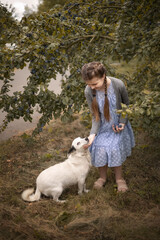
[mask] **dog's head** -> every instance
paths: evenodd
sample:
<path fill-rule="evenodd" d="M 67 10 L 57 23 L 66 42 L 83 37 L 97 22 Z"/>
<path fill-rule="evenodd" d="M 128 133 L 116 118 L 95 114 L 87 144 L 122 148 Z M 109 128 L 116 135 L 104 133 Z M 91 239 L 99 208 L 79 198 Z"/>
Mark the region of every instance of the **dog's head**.
<path fill-rule="evenodd" d="M 74 152 L 75 151 L 84 151 L 84 150 L 83 146 L 87 144 L 89 141 L 89 139 L 87 138 L 81 138 L 79 137 L 75 139 L 74 140 L 72 143 L 72 145 L 68 153 L 69 154 Z"/>

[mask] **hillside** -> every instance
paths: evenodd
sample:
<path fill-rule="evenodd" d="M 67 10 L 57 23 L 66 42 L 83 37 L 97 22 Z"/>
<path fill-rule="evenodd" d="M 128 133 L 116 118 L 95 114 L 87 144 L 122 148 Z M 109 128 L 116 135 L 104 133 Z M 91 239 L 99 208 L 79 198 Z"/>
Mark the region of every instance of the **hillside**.
<path fill-rule="evenodd" d="M 21 201 L 21 192 L 28 187 L 35 187 L 35 180 L 39 173 L 44 169 L 54 164 L 65 160 L 73 139 L 78 136 L 83 137 L 88 136 L 89 130 L 80 122 L 80 116 L 76 116 L 74 121 L 70 123 L 63 123 L 58 120 L 51 122 L 49 126 L 45 128 L 43 132 L 34 139 L 30 136 L 31 132 L 27 132 L 20 136 L 14 137 L 0 144 L 0 154 L 1 164 L 0 175 L 1 189 L 0 202 L 1 222 L 0 239 L 29 240 L 46 240 L 54 239 L 58 240 L 62 239 L 93 240 L 157 240 L 160 233 L 160 211 L 159 207 L 160 199 L 160 174 L 159 170 L 160 166 L 160 154 L 159 143 L 151 139 L 142 132 L 135 133 L 136 141 L 136 146 L 133 150 L 132 156 L 128 158 L 124 165 L 124 174 L 129 187 L 129 191 L 125 193 L 117 193 L 113 171 L 109 168 L 107 184 L 101 191 L 93 190 L 93 184 L 98 176 L 97 169 L 92 167 L 87 179 L 87 186 L 90 190 L 90 192 L 81 196 L 77 195 L 77 185 L 68 189 L 62 194 L 61 199 L 67 199 L 67 203 L 61 204 L 55 203 L 52 199 L 43 197 L 39 202 L 29 203 Z"/>

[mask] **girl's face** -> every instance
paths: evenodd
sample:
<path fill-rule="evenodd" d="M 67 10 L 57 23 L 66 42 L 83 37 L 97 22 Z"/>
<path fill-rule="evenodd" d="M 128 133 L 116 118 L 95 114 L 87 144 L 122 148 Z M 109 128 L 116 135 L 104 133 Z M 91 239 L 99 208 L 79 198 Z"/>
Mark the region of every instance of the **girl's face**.
<path fill-rule="evenodd" d="M 100 90 L 104 90 L 105 86 L 104 85 L 105 73 L 102 78 L 95 77 L 90 80 L 86 81 L 86 84 L 90 87 L 92 88 L 90 89 Z"/>

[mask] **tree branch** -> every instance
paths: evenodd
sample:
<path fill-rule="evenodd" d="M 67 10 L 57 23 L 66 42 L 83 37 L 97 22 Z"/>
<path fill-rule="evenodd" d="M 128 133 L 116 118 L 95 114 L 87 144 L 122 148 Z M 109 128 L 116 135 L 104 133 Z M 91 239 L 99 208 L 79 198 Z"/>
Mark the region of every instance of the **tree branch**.
<path fill-rule="evenodd" d="M 66 47 L 64 45 L 63 47 L 68 49 L 69 48 L 73 45 L 83 40 L 89 38 L 93 38 L 90 40 L 92 40 L 97 36 L 95 35 L 88 35 L 84 36 L 79 38 L 80 39 L 74 38 L 68 39 L 67 42 L 75 41 L 73 42 Z M 108 39 L 110 41 L 114 41 L 116 40 L 108 36 L 99 35 L 98 37 Z"/>
<path fill-rule="evenodd" d="M 104 5 L 106 6 L 96 7 L 96 9 L 108 8 L 112 8 L 121 9 L 123 8 L 119 6 L 110 6 Z M 79 5 L 81 5 L 85 6 L 85 3 L 78 3 L 78 5 L 74 5 L 67 9 L 68 10 L 70 10 L 74 8 L 75 7 L 79 7 Z M 93 5 L 88 3 L 87 2 L 87 6 L 91 6 L 92 8 Z M 95 4 L 94 4 L 95 7 L 97 5 Z M 94 8 L 94 10 L 95 10 L 95 9 Z"/>

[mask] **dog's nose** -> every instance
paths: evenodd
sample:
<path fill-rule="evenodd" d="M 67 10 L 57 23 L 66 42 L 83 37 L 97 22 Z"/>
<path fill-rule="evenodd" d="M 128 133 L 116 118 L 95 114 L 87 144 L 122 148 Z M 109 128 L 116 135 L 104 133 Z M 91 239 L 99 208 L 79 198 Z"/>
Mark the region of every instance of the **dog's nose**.
<path fill-rule="evenodd" d="M 85 140 L 88 141 L 89 141 L 88 137 L 86 137 Z"/>

